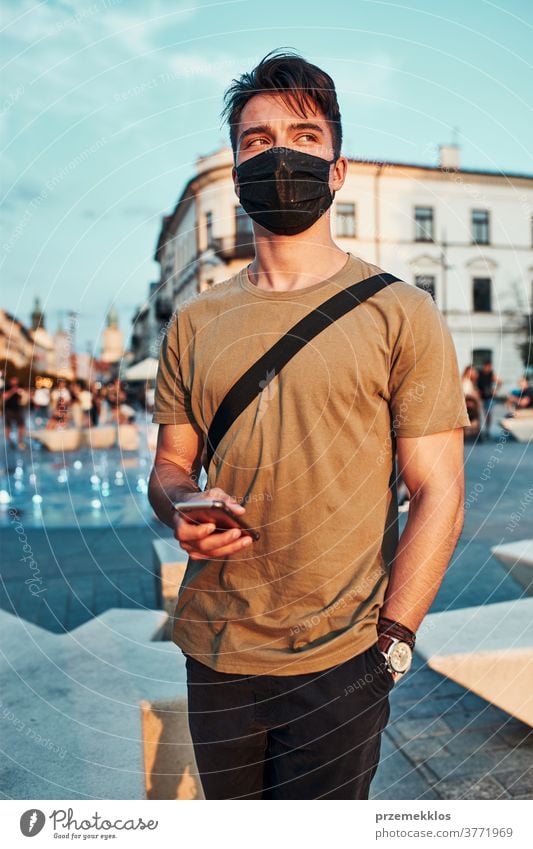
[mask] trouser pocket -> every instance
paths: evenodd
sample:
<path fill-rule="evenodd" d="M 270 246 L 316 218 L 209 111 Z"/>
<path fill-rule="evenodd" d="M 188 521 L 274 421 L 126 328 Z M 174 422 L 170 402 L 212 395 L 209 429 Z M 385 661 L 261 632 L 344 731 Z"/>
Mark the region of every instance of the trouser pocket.
<path fill-rule="evenodd" d="M 367 659 L 367 667 L 366 678 L 368 675 L 370 687 L 376 692 L 388 694 L 394 686 L 395 682 L 393 675 L 389 669 L 386 659 L 380 650 L 377 641 L 366 651 Z"/>

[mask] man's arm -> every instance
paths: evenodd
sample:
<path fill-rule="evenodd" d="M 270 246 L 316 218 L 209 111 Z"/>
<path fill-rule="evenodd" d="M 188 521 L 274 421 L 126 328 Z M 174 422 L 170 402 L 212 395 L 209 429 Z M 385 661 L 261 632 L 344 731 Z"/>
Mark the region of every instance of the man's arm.
<path fill-rule="evenodd" d="M 192 559 L 209 559 L 225 557 L 249 544 L 251 538 L 242 534 L 240 530 L 214 531 L 215 525 L 194 523 L 187 520 L 172 508 L 176 501 L 218 499 L 223 501 L 237 514 L 242 515 L 246 509 L 235 499 L 217 486 L 202 492 L 197 483 L 200 473 L 204 438 L 200 428 L 189 423 L 175 425 L 160 425 L 155 459 L 148 486 L 148 499 L 157 516 L 174 531 L 174 535 Z"/>
<path fill-rule="evenodd" d="M 190 423 L 174 425 L 159 425 L 156 454 L 148 488 L 148 499 L 156 514 L 163 523 L 174 529 L 175 525 L 175 513 L 172 504 L 180 500 L 185 500 L 186 496 L 201 491 L 197 483 L 201 467 L 200 459 L 203 445 L 203 435 L 200 429 Z"/>
<path fill-rule="evenodd" d="M 463 427 L 420 437 L 397 437 L 398 468 L 409 490 L 410 496 L 408 520 L 399 541 L 384 602 L 379 614 L 401 623 L 415 633 L 431 605 L 440 585 L 462 530 L 464 519 L 464 438 Z"/>

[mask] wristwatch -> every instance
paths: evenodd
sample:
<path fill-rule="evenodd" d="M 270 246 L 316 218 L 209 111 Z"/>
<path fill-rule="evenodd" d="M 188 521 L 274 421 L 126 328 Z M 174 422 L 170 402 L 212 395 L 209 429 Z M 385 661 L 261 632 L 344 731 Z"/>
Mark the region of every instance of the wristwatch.
<path fill-rule="evenodd" d="M 388 634 L 383 633 L 378 636 L 378 648 L 386 659 L 388 670 L 392 673 L 403 674 L 409 670 L 412 662 L 412 650 L 410 645 L 403 640 L 392 636 Z"/>

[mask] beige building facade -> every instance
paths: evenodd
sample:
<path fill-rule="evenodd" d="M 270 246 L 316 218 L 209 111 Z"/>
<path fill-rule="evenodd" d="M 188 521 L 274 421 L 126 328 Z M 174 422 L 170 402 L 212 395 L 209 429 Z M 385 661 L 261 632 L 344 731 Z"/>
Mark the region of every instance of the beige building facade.
<path fill-rule="evenodd" d="M 519 345 L 525 340 L 526 315 L 533 313 L 533 175 L 526 175 L 468 170 L 460 167 L 458 147 L 441 146 L 438 166 L 350 160 L 346 181 L 331 207 L 332 233 L 339 246 L 432 293 L 452 332 L 461 369 L 470 363 L 479 364 L 489 356 L 503 381 L 501 395 L 511 389 L 524 371 Z M 186 184 L 172 213 L 164 217 L 155 256 L 162 270 L 153 307 L 156 317 L 153 333 L 158 334 L 181 303 L 229 277 L 252 260 L 254 253 L 251 222 L 238 203 L 231 177 L 233 159 L 230 147 L 197 159 L 195 173 Z"/>

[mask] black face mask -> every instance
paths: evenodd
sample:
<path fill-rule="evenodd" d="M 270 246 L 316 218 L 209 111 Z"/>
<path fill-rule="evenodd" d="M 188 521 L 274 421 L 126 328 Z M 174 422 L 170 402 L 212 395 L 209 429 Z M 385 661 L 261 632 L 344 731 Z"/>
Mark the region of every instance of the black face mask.
<path fill-rule="evenodd" d="M 336 193 L 330 191 L 328 183 L 330 166 L 336 159 L 328 160 L 293 149 L 275 147 L 266 150 L 240 164 L 236 169 L 240 191 L 240 203 L 253 220 L 270 231 L 279 235 L 294 235 L 310 228 L 330 206 Z"/>

